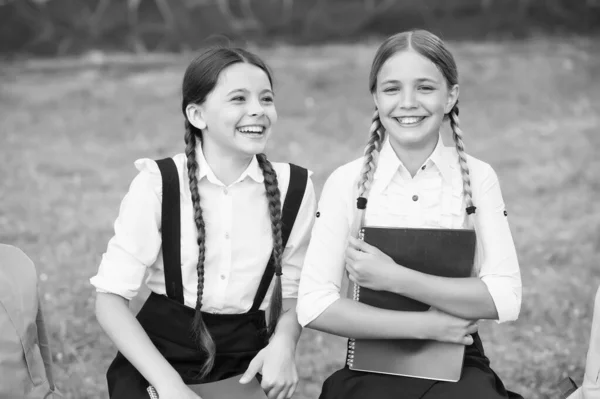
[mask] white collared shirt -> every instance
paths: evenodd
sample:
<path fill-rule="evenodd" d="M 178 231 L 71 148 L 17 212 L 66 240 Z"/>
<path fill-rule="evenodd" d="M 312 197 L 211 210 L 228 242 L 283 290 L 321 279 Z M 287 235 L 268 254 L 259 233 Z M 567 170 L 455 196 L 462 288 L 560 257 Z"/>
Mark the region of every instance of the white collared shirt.
<path fill-rule="evenodd" d="M 455 148 L 444 146 L 440 137 L 436 147 L 426 162 L 413 178 L 396 155 L 388 140 L 383 145 L 369 195 L 365 218 L 365 226 L 448 228 L 475 228 L 477 239 L 475 266 L 476 275 L 485 283 L 493 299 L 501 322 L 515 320 L 520 312 L 522 289 L 520 271 L 515 248 L 509 227 L 497 176 L 491 166 L 470 156 L 468 158 L 474 204 L 477 208 L 474 220 L 476 225 L 471 226 L 466 214 L 461 173 Z M 332 173 L 325 184 L 319 203 L 317 215 L 301 278 L 298 302 L 298 315 L 300 323 L 305 326 L 315 319 L 328 307 L 339 298 L 345 269 L 344 254 L 356 208 L 357 189 L 356 184 L 363 162 L 362 158 L 342 166 Z"/>
<path fill-rule="evenodd" d="M 262 171 L 255 156 L 240 178 L 228 186 L 220 182 L 208 165 L 199 146 L 197 156 L 199 167 L 198 184 L 205 228 L 205 279 L 202 306 L 204 312 L 236 314 L 248 311 L 251 307 L 262 276 L 272 251 L 272 231 Z M 97 291 L 114 293 L 128 299 L 135 297 L 148 270 L 146 284 L 152 292 L 166 294 L 160 232 L 162 192 L 161 174 L 156 163 L 149 159 L 140 159 L 134 163 L 140 173 L 135 177 L 121 204 L 119 214 L 114 224 L 115 234 L 109 242 L 96 275 L 91 280 Z M 185 154 L 173 156 L 179 174 L 181 217 L 181 256 L 184 303 L 193 309 L 196 305 L 198 245 Z M 312 181 L 309 176 L 306 190 L 282 260 L 282 285 L 284 298 L 296 298 L 300 274 L 314 219 L 316 200 Z M 289 184 L 290 170 L 288 163 L 272 163 L 277 175 L 283 205 Z M 267 309 L 273 288 L 272 283 L 260 309 Z"/>

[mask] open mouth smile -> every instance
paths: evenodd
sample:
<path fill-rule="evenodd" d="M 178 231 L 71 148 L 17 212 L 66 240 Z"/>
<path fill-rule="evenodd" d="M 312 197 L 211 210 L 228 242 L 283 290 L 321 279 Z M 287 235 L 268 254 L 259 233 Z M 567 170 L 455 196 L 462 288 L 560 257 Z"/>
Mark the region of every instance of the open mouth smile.
<path fill-rule="evenodd" d="M 401 125 L 406 127 L 410 127 L 419 125 L 422 121 L 426 119 L 426 116 L 408 116 L 406 117 L 396 117 L 392 118 L 394 119 Z"/>
<path fill-rule="evenodd" d="M 248 125 L 244 126 L 239 126 L 235 128 L 238 132 L 248 136 L 260 137 L 261 136 L 265 133 L 266 129 L 267 128 L 263 125 Z"/>

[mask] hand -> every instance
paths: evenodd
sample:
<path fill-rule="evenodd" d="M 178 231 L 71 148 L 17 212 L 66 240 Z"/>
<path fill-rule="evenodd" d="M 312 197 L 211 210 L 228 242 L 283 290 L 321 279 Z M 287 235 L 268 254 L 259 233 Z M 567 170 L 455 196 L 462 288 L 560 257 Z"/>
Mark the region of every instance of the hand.
<path fill-rule="evenodd" d="M 433 324 L 427 328 L 427 332 L 428 338 L 438 341 L 462 344 L 466 346 L 473 344 L 473 338 L 471 335 L 478 331 L 477 320 L 467 320 L 443 312 L 433 308 L 431 308 L 427 313 L 433 317 Z"/>
<path fill-rule="evenodd" d="M 297 386 L 299 380 L 296 368 L 295 359 L 295 344 L 282 338 L 274 336 L 269 344 L 257 354 L 240 380 L 242 384 L 250 382 L 258 372 L 262 374 L 262 380 L 261 385 L 269 399 L 282 399 L 291 398 Z"/>
<path fill-rule="evenodd" d="M 346 268 L 349 273 L 349 279 L 362 287 L 377 290 L 392 291 L 390 284 L 390 275 L 398 271 L 402 267 L 394 262 L 393 259 L 375 247 L 363 241 L 350 236 L 345 255 Z"/>

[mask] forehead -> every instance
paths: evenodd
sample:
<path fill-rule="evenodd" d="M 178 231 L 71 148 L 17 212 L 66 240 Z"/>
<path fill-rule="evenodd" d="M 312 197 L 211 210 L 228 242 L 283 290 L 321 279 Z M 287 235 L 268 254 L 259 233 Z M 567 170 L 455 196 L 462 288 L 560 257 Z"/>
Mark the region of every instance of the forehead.
<path fill-rule="evenodd" d="M 377 78 L 378 82 L 383 82 L 387 80 L 412 81 L 425 78 L 440 82 L 444 82 L 444 78 L 441 72 L 435 64 L 427 58 L 413 50 L 409 49 L 395 54 L 388 59 L 383 65 L 380 70 Z"/>
<path fill-rule="evenodd" d="M 252 64 L 246 63 L 238 63 L 231 65 L 221 71 L 214 91 L 221 91 L 228 92 L 232 90 L 243 89 L 250 91 L 254 91 L 271 90 L 271 85 L 267 73 L 260 68 Z"/>

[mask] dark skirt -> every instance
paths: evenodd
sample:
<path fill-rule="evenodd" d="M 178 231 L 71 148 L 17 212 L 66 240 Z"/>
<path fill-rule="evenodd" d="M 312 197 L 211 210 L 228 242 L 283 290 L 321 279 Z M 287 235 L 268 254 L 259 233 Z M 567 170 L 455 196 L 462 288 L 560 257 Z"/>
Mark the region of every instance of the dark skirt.
<path fill-rule="evenodd" d="M 478 334 L 474 334 L 474 344 L 466 348 L 465 357 L 461 379 L 457 382 L 440 382 L 414 378 L 356 371 L 351 370 L 347 367 L 337 371 L 324 382 L 320 399 L 365 399 L 369 398 L 386 399 L 523 399 L 522 396 L 506 390 L 501 380 L 489 366 L 489 359 L 485 356 L 481 340 Z"/>
<path fill-rule="evenodd" d="M 216 355 L 214 368 L 206 378 L 200 380 L 199 373 L 205 355 L 194 346 L 191 334 L 191 327 L 194 314 L 194 310 L 162 295 L 152 293 L 136 317 L 155 346 L 181 376 L 186 384 L 197 384 L 218 381 L 244 373 L 250 362 L 267 343 L 265 311 L 248 312 L 244 314 L 230 315 L 203 313 L 204 320 L 216 344 Z M 136 399 L 149 397 L 146 390 L 149 384 L 125 357 L 119 352 L 107 371 L 109 395 L 111 399 Z"/>

